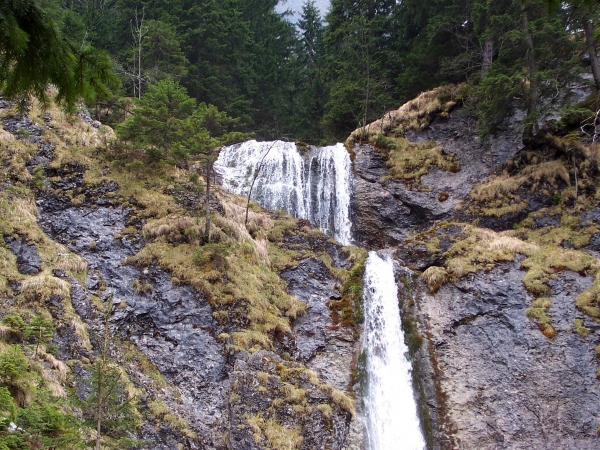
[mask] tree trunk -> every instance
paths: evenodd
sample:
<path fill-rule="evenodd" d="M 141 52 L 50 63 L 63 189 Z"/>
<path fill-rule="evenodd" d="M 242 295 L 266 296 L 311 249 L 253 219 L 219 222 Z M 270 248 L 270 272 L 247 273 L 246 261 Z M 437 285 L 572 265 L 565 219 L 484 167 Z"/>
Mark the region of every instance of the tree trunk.
<path fill-rule="evenodd" d="M 533 38 L 528 27 L 528 7 L 531 2 L 526 2 L 521 6 L 523 27 L 526 36 L 527 58 L 529 69 L 529 80 L 530 84 L 528 104 L 528 108 L 527 112 L 529 117 L 537 111 L 537 109 L 539 90 L 537 78 L 537 69 Z M 538 131 L 538 125 L 528 124 L 525 130 L 525 136 L 530 138 L 533 134 L 533 131 Z"/>
<path fill-rule="evenodd" d="M 102 379 L 100 375 L 101 371 L 99 371 L 98 378 L 98 394 L 97 417 L 97 428 L 96 447 L 95 445 L 96 450 L 100 450 L 101 434 L 102 412 L 102 403 L 101 399 L 103 394 L 102 389 Z"/>
<path fill-rule="evenodd" d="M 211 181 L 212 163 L 209 155 L 206 164 L 206 195 L 205 208 L 206 212 L 205 231 L 206 243 L 210 242 L 210 191 Z"/>
<path fill-rule="evenodd" d="M 594 28 L 592 20 L 586 17 L 585 16 L 583 20 L 584 24 L 583 25 L 586 43 L 586 49 L 588 53 L 590 60 L 591 67 L 594 81 L 597 91 L 600 91 L 600 65 L 597 54 L 594 33 Z M 587 12 L 591 15 L 591 11 L 588 8 Z"/>
<path fill-rule="evenodd" d="M 483 49 L 482 66 L 482 71 L 483 77 L 485 77 L 490 68 L 493 60 L 493 56 L 494 48 L 493 41 L 491 38 L 487 38 L 484 43 Z"/>
<path fill-rule="evenodd" d="M 131 32 L 134 40 L 134 59 L 133 57 L 134 64 L 132 77 L 133 79 L 134 96 L 141 100 L 142 92 L 142 78 L 141 74 L 142 52 L 142 42 L 147 33 L 147 29 L 144 29 L 145 8 L 142 8 L 142 12 L 141 19 L 138 15 L 138 11 L 136 7 L 135 12 L 135 26 L 132 19 L 130 23 Z M 135 72 L 137 67 L 137 73 Z"/>
<path fill-rule="evenodd" d="M 276 143 L 275 140 L 269 147 L 263 156 L 258 166 L 255 170 L 250 188 L 248 192 L 247 198 L 247 202 L 245 214 L 245 225 L 247 226 L 249 210 L 250 200 L 251 202 L 251 196 L 253 189 L 255 183 L 259 175 L 265 160 L 267 156 Z"/>

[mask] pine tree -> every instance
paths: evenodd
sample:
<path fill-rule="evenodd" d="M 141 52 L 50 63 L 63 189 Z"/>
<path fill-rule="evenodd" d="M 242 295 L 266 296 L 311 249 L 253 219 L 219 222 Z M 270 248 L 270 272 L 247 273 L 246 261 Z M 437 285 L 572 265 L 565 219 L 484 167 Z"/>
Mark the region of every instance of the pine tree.
<path fill-rule="evenodd" d="M 293 132 L 297 138 L 311 142 L 317 142 L 323 137 L 320 122 L 325 110 L 326 93 L 323 77 L 323 60 L 324 56 L 323 39 L 324 26 L 319 11 L 315 5 L 314 0 L 307 0 L 303 6 L 301 17 L 297 24 L 298 32 L 297 66 L 295 71 L 298 75 L 298 86 L 295 101 L 295 107 L 292 113 L 294 117 Z"/>
<path fill-rule="evenodd" d="M 180 139 L 180 132 L 184 122 L 192 113 L 196 107 L 196 101 L 188 96 L 184 88 L 174 81 L 166 79 L 159 82 L 155 85 L 149 86 L 147 92 L 136 104 L 133 114 L 116 129 L 119 138 L 132 142 L 137 146 L 145 149 L 156 158 L 161 156 L 166 159 L 174 146 Z"/>
<path fill-rule="evenodd" d="M 38 349 L 40 344 L 48 344 L 54 338 L 54 327 L 51 321 L 48 320 L 41 315 L 36 315 L 27 326 L 25 330 L 24 336 L 35 344 L 34 355 L 37 355 Z"/>
<path fill-rule="evenodd" d="M 110 448 L 122 449 L 134 447 L 138 445 L 137 441 L 128 437 L 138 425 L 138 419 L 135 413 L 135 409 L 124 388 L 121 371 L 109 358 L 110 335 L 109 324 L 110 312 L 105 315 L 104 334 L 101 338 L 101 345 L 100 352 L 90 369 L 91 375 L 91 394 L 84 403 L 85 411 L 88 423 L 96 428 L 95 449 L 100 450 L 103 436 L 108 435 L 115 446 Z"/>
<path fill-rule="evenodd" d="M 49 101 L 47 87 L 51 82 L 58 90 L 57 101 L 73 111 L 77 101 L 81 98 L 87 101 L 93 101 L 99 96 L 107 96 L 109 92 L 108 85 L 115 82 L 110 59 L 107 53 L 92 48 L 88 46 L 77 48 L 61 36 L 53 22 L 36 4 L 33 0 L 8 0 L 0 3 L 0 88 L 5 96 L 25 102 L 31 96 L 35 96 L 46 106 Z"/>
<path fill-rule="evenodd" d="M 333 0 L 327 18 L 328 25 L 325 31 L 324 40 L 326 55 L 326 72 L 327 86 L 329 94 L 323 121 L 330 137 L 342 138 L 358 126 L 364 126 L 395 104 L 390 73 L 391 29 L 392 11 L 396 1 L 382 0 L 361 0 L 355 1 Z"/>

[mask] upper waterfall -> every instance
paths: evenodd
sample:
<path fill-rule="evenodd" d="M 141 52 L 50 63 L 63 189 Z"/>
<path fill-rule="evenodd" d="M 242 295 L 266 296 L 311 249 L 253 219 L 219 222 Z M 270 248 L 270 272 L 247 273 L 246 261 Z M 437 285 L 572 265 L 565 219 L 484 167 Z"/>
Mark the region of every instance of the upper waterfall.
<path fill-rule="evenodd" d="M 216 172 L 222 177 L 223 186 L 236 194 L 248 195 L 254 176 L 257 176 L 252 192 L 251 198 L 265 208 L 273 210 L 283 210 L 296 217 L 308 220 L 324 232 L 344 245 L 350 244 L 352 240 L 350 213 L 350 200 L 352 183 L 351 164 L 349 155 L 343 144 L 319 148 L 311 147 L 301 152 L 296 144 L 282 141 L 259 142 L 254 140 L 222 148 L 214 167 Z"/>

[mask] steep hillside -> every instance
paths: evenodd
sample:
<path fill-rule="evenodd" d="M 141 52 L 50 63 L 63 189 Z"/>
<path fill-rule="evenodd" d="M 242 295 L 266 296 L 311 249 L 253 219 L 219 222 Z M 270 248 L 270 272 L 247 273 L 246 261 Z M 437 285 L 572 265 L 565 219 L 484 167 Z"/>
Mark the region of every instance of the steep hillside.
<path fill-rule="evenodd" d="M 0 418 L 17 426 L 15 433 L 0 433 L 0 442 L 13 448 L 47 444 L 53 439 L 75 449 L 95 442 L 100 410 L 102 445 L 107 448 L 306 449 L 321 447 L 340 449 L 361 438 L 356 424 L 351 372 L 356 353 L 357 324 L 360 320 L 360 276 L 365 253 L 355 248 L 343 248 L 301 221 L 251 205 L 248 225 L 244 226 L 245 200 L 218 190 L 211 200 L 212 216 L 210 239 L 204 235 L 202 180 L 196 174 L 165 164 L 147 164 L 144 155 L 121 149 L 111 129 L 89 119 L 85 112 L 70 118 L 57 109 L 42 112 L 36 104 L 25 118 L 18 115 L 15 106 L 2 100 L 0 207 L 2 270 L 0 274 L 0 361 L 19 360 L 19 372 L 0 377 L 0 395 L 9 412 Z M 111 380 L 114 395 L 99 407 L 102 380 Z M 50 414 L 51 407 L 56 426 L 43 426 L 31 418 Z"/>

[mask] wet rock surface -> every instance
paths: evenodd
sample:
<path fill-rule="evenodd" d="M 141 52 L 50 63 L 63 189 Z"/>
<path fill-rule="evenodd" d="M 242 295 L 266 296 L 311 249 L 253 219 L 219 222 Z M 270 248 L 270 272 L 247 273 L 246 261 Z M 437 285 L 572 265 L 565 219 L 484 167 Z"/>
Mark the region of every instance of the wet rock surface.
<path fill-rule="evenodd" d="M 517 262 L 502 264 L 488 273 L 471 274 L 455 283 L 445 285 L 434 295 L 428 294 L 423 287 L 417 303 L 426 333 L 426 346 L 431 350 L 433 365 L 433 381 L 438 392 L 434 399 L 429 389 L 427 403 L 435 407 L 435 413 L 442 413 L 438 428 L 440 448 L 491 449 L 515 448 L 572 449 L 594 449 L 600 446 L 597 428 L 600 421 L 600 413 L 597 407 L 600 396 L 600 386 L 596 378 L 598 363 L 593 349 L 599 342 L 599 325 L 575 309 L 575 296 L 592 284 L 591 278 L 570 272 L 562 272 L 551 282 L 552 304 L 548 312 L 558 333 L 552 340 L 544 336 L 535 322 L 526 317 L 526 311 L 533 299 L 525 290 L 521 280 L 524 275 Z M 587 339 L 573 332 L 573 322 L 578 317 L 593 332 Z"/>
<path fill-rule="evenodd" d="M 590 242 L 586 249 L 589 253 L 598 258 L 600 258 L 600 234 L 595 234 L 595 235 L 591 237 Z"/>
<path fill-rule="evenodd" d="M 332 276 L 322 262 L 312 259 L 305 259 L 299 263 L 297 267 L 282 272 L 281 276 L 288 284 L 288 292 L 307 304 L 307 310 L 300 318 L 295 321 L 294 326 L 297 355 L 301 360 L 308 361 L 324 348 L 326 341 L 326 327 L 331 324 L 330 311 L 326 303 L 335 294 L 337 281 Z"/>
<path fill-rule="evenodd" d="M 461 236 L 463 228 L 455 225 L 442 228 L 436 226 L 425 235 L 422 242 L 411 242 L 409 246 L 405 243 L 399 246 L 395 250 L 395 256 L 401 264 L 412 270 L 423 271 L 432 266 L 443 266 L 445 258 L 444 253 L 454 244 L 454 240 Z M 427 247 L 427 243 L 431 243 L 433 239 L 437 239 L 436 251 L 432 251 Z"/>
<path fill-rule="evenodd" d="M 158 267 L 144 269 L 122 263 L 126 258 L 136 253 L 142 246 L 141 237 L 133 235 L 115 238 L 126 223 L 129 212 L 128 208 L 84 207 L 73 207 L 59 200 L 45 197 L 38 201 L 41 214 L 40 225 L 51 236 L 85 258 L 89 263 L 88 288 L 105 301 L 111 301 L 115 308 L 111 321 L 113 331 L 128 337 L 159 369 L 168 381 L 179 386 L 182 404 L 178 409 L 197 429 L 206 448 L 221 448 L 223 444 L 218 424 L 224 420 L 225 360 L 221 353 L 222 347 L 216 340 L 219 329 L 211 314 L 211 310 L 206 300 L 190 287 L 173 285 L 168 274 Z M 89 316 L 89 306 L 79 288 L 74 287 L 74 308 L 83 317 Z M 134 287 L 136 280 L 145 287 L 146 292 L 138 293 Z"/>
<path fill-rule="evenodd" d="M 441 146 L 445 154 L 455 154 L 454 161 L 460 164 L 460 170 L 455 173 L 440 170 L 435 168 L 422 178 L 421 183 L 429 188 L 428 192 L 418 190 L 409 183 L 396 179 L 387 179 L 389 173 L 385 160 L 374 147 L 367 145 L 354 145 L 355 156 L 354 165 L 356 180 L 352 204 L 354 229 L 357 242 L 369 248 L 378 249 L 396 245 L 411 234 L 415 228 L 428 228 L 435 220 L 444 220 L 453 216 L 458 202 L 466 197 L 474 185 L 490 174 L 496 166 L 511 158 L 522 147 L 519 133 L 512 130 L 502 133 L 489 143 L 482 143 L 477 135 L 475 118 L 459 109 L 451 113 L 448 119 L 438 117 L 431 121 L 431 125 L 422 132 L 408 132 L 406 136 L 412 142 L 434 141 Z"/>
<path fill-rule="evenodd" d="M 355 339 L 351 330 L 333 324 L 330 311 L 327 305 L 329 300 L 342 298 L 338 288 L 338 282 L 329 272 L 327 268 L 322 262 L 312 259 L 307 259 L 300 262 L 296 268 L 290 269 L 281 273 L 281 277 L 288 283 L 288 292 L 307 304 L 307 309 L 304 315 L 295 321 L 293 328 L 296 347 L 296 357 L 300 360 L 306 362 L 308 367 L 316 371 L 324 381 L 341 390 L 347 390 L 350 386 L 352 361 L 356 351 Z"/>
<path fill-rule="evenodd" d="M 319 260 L 309 258 L 299 262 L 297 267 L 283 271 L 280 275 L 288 284 L 288 292 L 307 304 L 307 311 L 292 325 L 295 338 L 295 349 L 294 356 L 317 374 L 322 381 L 342 391 L 356 391 L 357 386 L 352 386 L 352 372 L 359 350 L 359 345 L 353 330 L 333 324 L 328 304 L 329 300 L 341 298 L 338 280 L 334 278 L 325 265 Z M 348 450 L 363 449 L 364 432 L 360 408 L 352 420 L 336 445 L 343 443 L 345 445 L 330 447 Z M 343 255 L 338 246 L 327 243 L 326 248 L 329 255 L 335 255 L 334 264 L 339 267 L 347 267 L 350 263 Z M 292 240 L 298 245 L 301 240 L 297 238 Z M 305 448 L 328 448 L 320 446 Z"/>
<path fill-rule="evenodd" d="M 36 247 L 33 245 L 29 245 L 23 237 L 15 239 L 16 238 L 7 237 L 5 241 L 17 258 L 17 268 L 22 274 L 31 275 L 37 275 L 41 270 L 42 262 Z"/>
<path fill-rule="evenodd" d="M 87 124 L 97 129 L 101 127 L 102 124 L 98 121 L 93 119 L 90 113 L 87 109 L 82 109 L 77 114 L 82 121 Z"/>
<path fill-rule="evenodd" d="M 43 131 L 42 127 L 26 116 L 10 116 L 2 119 L 4 129 L 14 134 L 18 138 L 35 143 L 41 143 Z"/>

